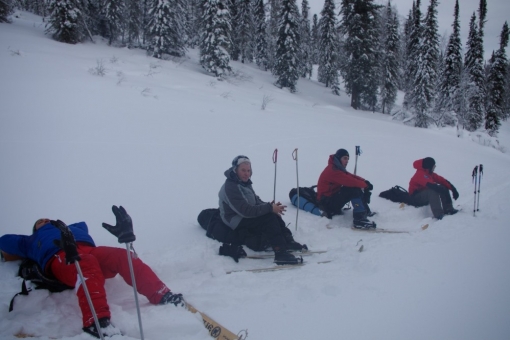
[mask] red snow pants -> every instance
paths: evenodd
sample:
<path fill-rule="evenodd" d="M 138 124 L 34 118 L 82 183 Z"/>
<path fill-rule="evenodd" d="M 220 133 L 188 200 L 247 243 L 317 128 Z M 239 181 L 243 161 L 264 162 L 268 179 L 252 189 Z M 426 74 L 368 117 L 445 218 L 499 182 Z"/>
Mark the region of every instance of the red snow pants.
<path fill-rule="evenodd" d="M 90 296 L 98 318 L 111 317 L 104 286 L 105 279 L 112 278 L 119 274 L 127 284 L 132 285 L 126 249 L 103 246 L 94 247 L 83 244 L 78 244 L 78 252 L 81 258 L 79 262 Z M 75 288 L 83 318 L 83 326 L 88 327 L 94 323 L 93 315 L 89 307 L 75 264 L 66 265 L 64 251 L 59 251 L 49 263 L 49 268 L 56 278 L 67 285 Z M 131 252 L 134 274 L 138 293 L 147 297 L 150 303 L 158 304 L 164 294 L 170 290 L 157 276 L 151 269 Z"/>

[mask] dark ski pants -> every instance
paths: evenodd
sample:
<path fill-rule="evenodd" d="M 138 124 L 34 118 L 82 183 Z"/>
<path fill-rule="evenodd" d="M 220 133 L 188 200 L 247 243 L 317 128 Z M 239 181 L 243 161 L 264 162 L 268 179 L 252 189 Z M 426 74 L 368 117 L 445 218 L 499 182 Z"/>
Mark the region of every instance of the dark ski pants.
<path fill-rule="evenodd" d="M 344 205 L 351 201 L 357 201 L 356 204 L 361 206 L 355 207 L 354 214 L 365 214 L 370 211 L 368 205 L 367 198 L 371 196 L 365 194 L 361 188 L 353 187 L 343 187 L 330 197 L 325 196 L 321 198 L 320 207 L 326 214 L 328 218 L 330 218 L 335 215 L 342 215 L 343 213 L 342 208 L 343 210 Z"/>
<path fill-rule="evenodd" d="M 104 286 L 105 279 L 112 278 L 119 274 L 127 284 L 132 285 L 126 249 L 103 246 L 94 247 L 78 243 L 78 252 L 81 258 L 79 262 L 94 308 L 98 318 L 111 317 Z M 69 286 L 74 287 L 82 314 L 83 326 L 87 327 L 94 323 L 93 317 L 75 265 L 66 265 L 64 250 L 56 254 L 48 265 L 53 275 L 60 281 Z M 132 262 L 138 293 L 145 295 L 152 304 L 158 304 L 164 294 L 170 290 L 156 275 L 148 265 L 132 254 Z"/>
<path fill-rule="evenodd" d="M 243 218 L 235 230 L 240 240 L 243 234 L 258 234 L 263 236 L 272 248 L 285 248 L 286 246 L 287 240 L 292 240 L 292 235 L 289 229 L 285 225 L 285 223 L 281 217 L 274 213 L 270 213 L 254 218 Z"/>
<path fill-rule="evenodd" d="M 452 199 L 448 190 L 445 190 L 440 193 L 428 188 L 414 193 L 412 196 L 413 202 L 418 206 L 430 205 L 433 214 L 435 218 L 442 218 L 445 211 L 451 210 L 453 207 Z"/>

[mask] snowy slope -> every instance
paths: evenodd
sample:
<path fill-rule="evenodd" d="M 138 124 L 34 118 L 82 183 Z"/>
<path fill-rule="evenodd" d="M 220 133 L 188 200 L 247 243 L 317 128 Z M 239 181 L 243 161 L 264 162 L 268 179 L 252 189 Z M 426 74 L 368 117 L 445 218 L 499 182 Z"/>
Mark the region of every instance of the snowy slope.
<path fill-rule="evenodd" d="M 297 95 L 273 86 L 274 77 L 250 64 L 231 63 L 239 75 L 223 82 L 206 75 L 197 62 L 199 53 L 192 49 L 184 59 L 163 61 L 147 57 L 143 51 L 108 47 L 102 40 L 76 45 L 61 44 L 45 36 L 41 18 L 21 12 L 12 24 L 0 24 L 0 204 L 2 215 L 0 233 L 28 234 L 35 220 L 44 216 L 69 222 L 86 221 L 97 244 L 121 246 L 100 224 L 114 221 L 111 205 L 124 205 L 134 220 L 137 252 L 174 291 L 183 293 L 187 300 L 234 332 L 248 329 L 248 339 L 509 339 L 510 294 L 508 204 L 510 186 L 509 170 L 510 123 L 503 123 L 497 148 L 483 145 L 484 137 L 465 133 L 459 138 L 453 128 L 427 130 L 408 127 L 386 115 L 351 110 L 348 95 L 336 96 L 314 80 L 299 80 Z M 226 275 L 225 271 L 269 266 L 272 260 L 234 260 L 217 255 L 219 243 L 205 237 L 195 218 L 202 209 L 217 207 L 217 192 L 224 181 L 223 172 L 238 153 L 252 158 L 254 188 L 264 200 L 272 200 L 274 175 L 273 150 L 278 147 L 276 198 L 289 205 L 288 191 L 296 185 L 296 165 L 301 186 L 314 185 L 329 156 L 342 146 L 351 152 L 350 172 L 354 169 L 354 145 L 360 145 L 363 153 L 358 160 L 357 173 L 375 184 L 371 207 L 379 227 L 409 231 L 409 234 L 371 234 L 350 230 L 351 211 L 330 221 L 300 211 L 296 232 L 296 210 L 290 206 L 284 218 L 299 240 L 313 249 L 325 249 L 329 252 L 305 259 L 311 262 L 333 260 L 325 265 L 312 263 L 301 268 L 270 273 L 237 273 Z M 92 339 L 81 331 L 81 316 L 73 291 L 50 295 L 45 291 L 32 292 L 29 297 L 17 297 L 15 311 L 7 313 L 10 298 L 19 291 L 21 281 L 16 277 L 17 263 L 0 263 L 0 339 L 10 339 L 20 331 L 43 338 Z M 376 195 L 397 184 L 406 187 L 413 172 L 412 161 L 427 156 L 435 157 L 438 173 L 450 180 L 461 194 L 457 202 L 464 211 L 436 222 L 428 208 L 400 207 Z M 198 316 L 172 306 L 152 306 L 140 297 L 145 339 L 210 339 Z M 123 339 L 140 338 L 132 289 L 118 277 L 106 283 L 113 323 L 125 333 Z M 473 218 L 473 186 L 470 173 L 477 163 L 485 166 L 478 214 Z M 260 110 L 264 95 L 272 98 L 265 110 Z M 101 64 L 107 69 L 104 76 L 93 75 Z M 298 163 L 292 159 L 292 151 L 298 148 Z M 427 223 L 431 226 L 423 232 L 420 227 Z M 357 252 L 361 242 L 365 251 Z"/>

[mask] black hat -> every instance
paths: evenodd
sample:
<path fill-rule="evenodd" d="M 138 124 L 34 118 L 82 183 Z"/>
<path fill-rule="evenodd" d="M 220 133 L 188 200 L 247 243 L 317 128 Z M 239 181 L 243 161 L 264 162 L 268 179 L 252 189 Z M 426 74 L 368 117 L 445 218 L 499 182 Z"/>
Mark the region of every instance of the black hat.
<path fill-rule="evenodd" d="M 427 157 L 422 160 L 422 167 L 425 169 L 430 170 L 434 167 L 435 163 L 436 163 L 434 159 L 430 157 Z"/>
<path fill-rule="evenodd" d="M 349 156 L 349 154 L 347 150 L 343 149 L 340 149 L 335 153 L 335 157 L 340 160 L 343 156 Z"/>

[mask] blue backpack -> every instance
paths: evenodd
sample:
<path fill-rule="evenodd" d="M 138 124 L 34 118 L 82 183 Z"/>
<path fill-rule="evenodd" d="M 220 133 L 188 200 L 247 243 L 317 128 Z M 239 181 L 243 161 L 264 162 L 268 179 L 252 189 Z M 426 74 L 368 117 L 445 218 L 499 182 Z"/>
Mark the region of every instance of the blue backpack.
<path fill-rule="evenodd" d="M 315 190 L 316 186 L 310 187 L 299 187 L 299 208 L 306 211 L 318 216 L 322 216 L 323 215 L 322 211 L 318 208 L 317 194 Z M 298 192 L 297 188 L 290 189 L 289 196 L 291 203 L 296 207 L 298 203 Z"/>

